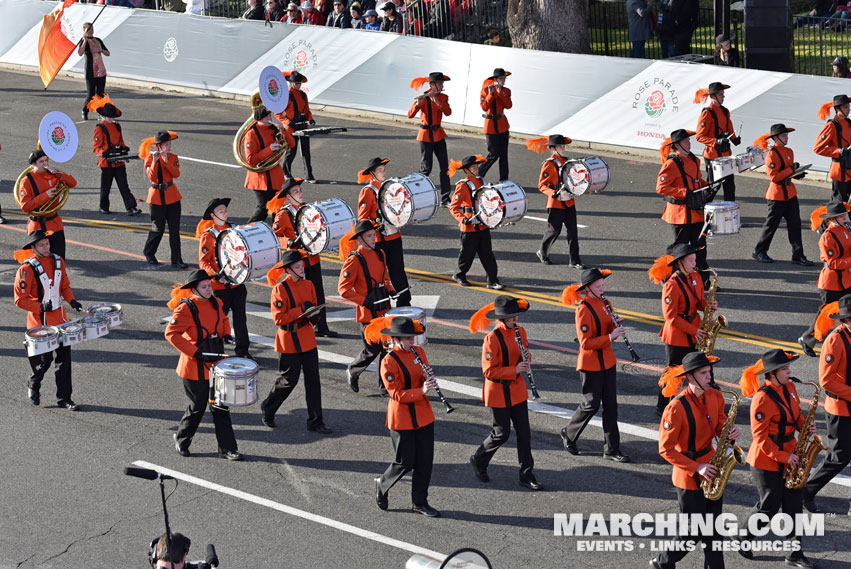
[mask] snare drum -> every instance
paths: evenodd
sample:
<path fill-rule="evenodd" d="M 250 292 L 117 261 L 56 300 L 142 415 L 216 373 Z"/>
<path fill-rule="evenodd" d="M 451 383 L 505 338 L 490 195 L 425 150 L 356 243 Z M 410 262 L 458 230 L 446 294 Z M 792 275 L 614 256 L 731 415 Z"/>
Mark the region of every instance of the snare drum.
<path fill-rule="evenodd" d="M 483 224 L 492 229 L 504 225 L 517 222 L 525 216 L 527 209 L 527 197 L 523 188 L 511 181 L 506 181 L 495 184 L 488 184 L 481 187 L 476 191 L 473 197 L 473 205 L 479 219 Z"/>
<path fill-rule="evenodd" d="M 714 159 L 710 161 L 713 180 L 716 181 L 726 176 L 734 174 L 736 170 L 736 158 L 730 156 L 726 157 L 722 157 Z"/>
<path fill-rule="evenodd" d="M 384 315 L 388 317 L 401 316 L 407 317 L 413 320 L 419 320 L 426 328 L 426 313 L 424 309 L 408 306 L 410 307 L 399 307 L 388 310 Z M 427 344 L 427 329 L 424 333 L 414 336 L 415 340 L 415 345 L 422 346 Z"/>
<path fill-rule="evenodd" d="M 755 168 L 765 165 L 765 156 L 767 152 L 761 148 L 757 147 L 747 147 L 747 153 L 751 156 L 752 167 Z"/>
<path fill-rule="evenodd" d="M 256 380 L 259 370 L 258 364 L 249 358 L 229 357 L 221 360 L 212 365 L 210 374 L 214 387 L 214 399 L 216 405 L 239 406 L 246 406 L 251 405 L 259 399 Z"/>
<path fill-rule="evenodd" d="M 606 162 L 599 156 L 589 156 L 580 159 L 569 160 L 561 167 L 561 180 L 567 190 L 575 196 L 597 193 L 603 191 L 609 182 L 609 168 Z"/>
<path fill-rule="evenodd" d="M 383 183 L 378 193 L 378 206 L 381 214 L 388 223 L 398 228 L 409 224 L 425 222 L 435 216 L 439 206 L 439 192 L 430 178 L 422 174 L 417 173 L 399 178 L 390 178 Z"/>
<path fill-rule="evenodd" d="M 721 202 L 712 202 L 706 205 L 704 212 L 707 216 L 712 215 L 710 230 L 711 234 L 725 235 L 738 233 L 740 228 L 740 210 L 739 205 L 735 202 L 719 201 Z"/>
<path fill-rule="evenodd" d="M 96 314 L 83 318 L 80 322 L 84 329 L 85 339 L 86 341 L 101 337 L 106 336 L 109 332 L 108 318 L 104 315 Z"/>
<path fill-rule="evenodd" d="M 60 333 L 60 344 L 64 346 L 70 346 L 81 342 L 85 340 L 85 330 L 80 321 L 75 320 L 57 326 Z"/>
<path fill-rule="evenodd" d="M 123 310 L 121 304 L 109 303 L 98 303 L 90 306 L 87 311 L 88 316 L 101 315 L 106 317 L 109 328 L 112 329 L 122 324 L 123 322 Z"/>
<path fill-rule="evenodd" d="M 337 249 L 339 241 L 352 227 L 355 223 L 356 219 L 349 205 L 340 198 L 332 198 L 321 202 L 305 205 L 299 209 L 296 215 L 296 230 L 299 235 L 306 251 L 311 254 L 319 254 L 325 251 Z"/>
<path fill-rule="evenodd" d="M 60 333 L 56 326 L 37 326 L 27 330 L 25 334 L 25 339 L 23 343 L 26 347 L 29 358 L 30 357 L 54 351 L 59 347 Z"/>
<path fill-rule="evenodd" d="M 268 271 L 281 260 L 282 255 L 278 239 L 271 227 L 264 222 L 258 221 L 246 225 L 230 227 L 220 232 L 216 239 L 216 258 L 221 269 L 222 275 L 233 284 L 239 285 L 249 281 L 265 278 Z"/>

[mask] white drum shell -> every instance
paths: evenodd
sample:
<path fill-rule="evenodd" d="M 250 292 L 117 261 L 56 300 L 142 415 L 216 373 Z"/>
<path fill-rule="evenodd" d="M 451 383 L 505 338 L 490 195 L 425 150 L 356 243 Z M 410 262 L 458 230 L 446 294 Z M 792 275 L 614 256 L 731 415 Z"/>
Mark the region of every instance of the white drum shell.
<path fill-rule="evenodd" d="M 421 223 L 433 218 L 439 208 L 439 192 L 430 178 L 422 174 L 416 173 L 399 178 L 391 178 L 384 182 L 379 191 L 378 204 L 381 215 L 391 225 L 398 228 L 415 223 Z"/>
<path fill-rule="evenodd" d="M 89 316 L 100 315 L 107 318 L 107 323 L 110 329 L 120 326 L 123 322 L 123 309 L 120 304 L 110 303 L 98 303 L 90 306 L 87 311 Z"/>
<path fill-rule="evenodd" d="M 337 249 L 339 241 L 355 223 L 355 217 L 352 210 L 346 202 L 340 198 L 332 198 L 323 201 L 306 205 L 300 208 L 296 215 L 296 232 L 300 235 L 305 250 L 311 254 L 319 254 L 325 251 Z"/>
<path fill-rule="evenodd" d="M 706 205 L 704 210 L 705 216 L 712 212 L 712 219 L 710 227 L 711 234 L 722 235 L 735 234 L 739 232 L 740 228 L 740 210 L 739 205 L 735 202 L 719 201 L 721 202 L 712 202 Z"/>
<path fill-rule="evenodd" d="M 718 180 L 724 177 L 736 173 L 736 158 L 730 156 L 728 157 L 723 157 L 714 159 L 710 161 L 711 165 L 711 169 L 713 176 L 713 180 Z"/>
<path fill-rule="evenodd" d="M 388 310 L 384 315 L 388 317 L 401 316 L 407 317 L 413 320 L 419 320 L 427 329 L 427 319 L 425 310 L 417 307 L 410 306 L 408 307 L 398 307 Z M 427 331 L 422 334 L 415 336 L 415 345 L 422 346 L 428 344 Z"/>
<path fill-rule="evenodd" d="M 24 343 L 29 357 L 35 356 L 54 351 L 60 346 L 59 342 L 61 335 L 57 327 L 53 326 L 38 326 L 26 330 Z"/>
<path fill-rule="evenodd" d="M 85 329 L 79 320 L 71 321 L 58 326 L 57 327 L 60 333 L 60 344 L 64 346 L 69 346 L 77 344 L 85 340 Z"/>
<path fill-rule="evenodd" d="M 99 315 L 95 315 L 86 317 L 79 321 L 85 331 L 85 340 L 90 340 L 106 336 L 109 332 L 108 320 L 105 316 Z"/>
<path fill-rule="evenodd" d="M 605 160 L 598 156 L 589 156 L 583 158 L 566 162 L 562 170 L 562 181 L 569 192 L 575 195 L 581 195 L 602 192 L 608 184 L 609 178 L 609 168 Z"/>
<path fill-rule="evenodd" d="M 249 281 L 265 278 L 268 271 L 281 260 L 282 255 L 278 239 L 271 227 L 263 221 L 240 226 L 236 226 L 225 229 L 218 236 L 216 242 L 216 257 L 223 274 L 231 283 L 239 285 Z"/>
<path fill-rule="evenodd" d="M 478 219 L 485 225 L 492 229 L 504 225 L 517 222 L 525 216 L 527 209 L 527 197 L 524 189 L 516 183 L 509 181 L 493 184 L 488 184 L 481 187 L 475 192 L 473 199 L 473 206 L 478 214 Z M 495 203 L 495 207 L 490 206 Z"/>
<path fill-rule="evenodd" d="M 210 375 L 214 385 L 214 395 L 216 404 L 231 406 L 248 406 L 254 404 L 259 398 L 256 379 L 260 368 L 257 363 L 247 358 L 230 357 L 217 362 L 211 367 Z"/>

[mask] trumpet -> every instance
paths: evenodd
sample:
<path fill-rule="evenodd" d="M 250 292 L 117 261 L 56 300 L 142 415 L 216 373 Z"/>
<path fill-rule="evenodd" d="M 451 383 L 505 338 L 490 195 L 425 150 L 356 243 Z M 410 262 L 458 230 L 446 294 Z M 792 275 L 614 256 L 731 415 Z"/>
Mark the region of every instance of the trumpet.
<path fill-rule="evenodd" d="M 282 130 L 276 128 L 275 135 L 275 142 L 281 145 L 281 148 L 269 157 L 254 166 L 248 164 L 243 153 L 243 145 L 245 134 L 256 122 L 253 117 L 253 111 L 262 104 L 258 90 L 251 97 L 252 115 L 243 123 L 234 136 L 232 147 L 234 157 L 237 163 L 241 166 L 252 172 L 265 172 L 270 170 L 282 163 L 289 148 Z"/>
<path fill-rule="evenodd" d="M 26 213 L 34 217 L 43 217 L 50 216 L 58 212 L 64 206 L 68 199 L 70 189 L 68 185 L 62 181 L 58 175 L 59 171 L 49 172 L 54 175 L 58 181 L 55 187 L 57 194 L 35 210 Z M 22 182 L 34 169 L 31 164 L 19 175 L 15 183 L 13 191 L 15 200 L 18 206 L 21 207 L 21 195 L 20 186 Z"/>
<path fill-rule="evenodd" d="M 411 351 L 416 363 L 422 368 L 423 372 L 426 377 L 430 375 L 431 373 L 430 367 L 425 365 L 422 359 L 420 358 L 416 349 L 412 348 Z M 435 390 L 439 398 L 444 405 L 447 414 L 453 412 L 454 408 L 450 405 L 448 401 L 443 394 L 439 386 L 436 386 Z"/>

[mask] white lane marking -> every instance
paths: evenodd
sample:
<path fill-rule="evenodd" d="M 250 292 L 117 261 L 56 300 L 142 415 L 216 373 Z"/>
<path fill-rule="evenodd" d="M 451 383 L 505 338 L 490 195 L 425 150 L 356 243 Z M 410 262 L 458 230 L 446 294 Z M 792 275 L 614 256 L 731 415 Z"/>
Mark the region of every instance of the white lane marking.
<path fill-rule="evenodd" d="M 179 156 L 180 160 L 220 166 L 234 168 L 238 169 L 242 169 L 242 166 L 238 165 L 239 164 L 224 163 L 194 158 L 181 155 Z"/>
<path fill-rule="evenodd" d="M 546 222 L 547 220 L 548 219 L 532 216 L 527 215 L 522 218 L 524 219 L 528 219 L 537 221 Z M 587 228 L 589 227 L 581 224 L 577 224 L 578 229 L 579 228 Z"/>
<path fill-rule="evenodd" d="M 433 317 L 435 311 L 440 299 L 440 295 L 413 295 L 411 302 L 413 307 L 421 308 L 426 314 L 426 319 Z M 355 307 L 333 310 L 329 310 L 326 306 L 326 317 L 328 322 L 352 322 L 355 318 Z M 267 319 L 272 318 L 269 306 L 249 302 L 245 305 L 247 313 Z M 332 299 L 343 300 L 341 296 L 330 296 L 326 298 Z"/>
<path fill-rule="evenodd" d="M 151 469 L 179 480 L 218 492 L 290 515 L 342 531 L 366 539 L 413 553 L 429 556 L 444 561 L 446 555 L 406 542 L 386 536 L 320 515 L 315 514 L 236 489 L 225 486 L 145 461 L 138 460 L 133 463 L 137 467 Z"/>

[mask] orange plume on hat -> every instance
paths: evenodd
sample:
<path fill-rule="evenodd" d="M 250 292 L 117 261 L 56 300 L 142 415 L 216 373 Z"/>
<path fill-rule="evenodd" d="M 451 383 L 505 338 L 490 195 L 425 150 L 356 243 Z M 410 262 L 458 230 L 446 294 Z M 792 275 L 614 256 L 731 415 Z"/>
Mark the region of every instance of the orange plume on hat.
<path fill-rule="evenodd" d="M 814 335 L 817 340 L 823 341 L 825 337 L 834 326 L 836 321 L 831 318 L 831 316 L 839 313 L 838 301 L 827 304 L 823 307 L 818 316 L 814 328 Z"/>
<path fill-rule="evenodd" d="M 24 263 L 34 254 L 32 249 L 18 249 L 14 251 L 14 259 L 20 264 Z"/>
<path fill-rule="evenodd" d="M 670 366 L 666 367 L 664 373 L 660 378 L 658 383 L 662 390 L 662 395 L 666 397 L 673 397 L 677 395 L 683 380 L 683 365 L 678 365 L 676 366 Z"/>
<path fill-rule="evenodd" d="M 269 214 L 274 216 L 287 202 L 287 195 L 280 195 L 267 202 L 267 211 Z"/>
<path fill-rule="evenodd" d="M 283 262 L 279 262 L 272 267 L 267 273 L 267 281 L 270 286 L 274 286 L 281 278 L 285 270 Z"/>
<path fill-rule="evenodd" d="M 529 302 L 524 299 L 520 298 L 521 299 L 517 299 L 517 301 L 518 307 L 525 311 L 529 309 Z"/>
<path fill-rule="evenodd" d="M 489 303 L 473 314 L 469 323 L 469 329 L 471 333 L 476 333 L 484 330 L 489 326 L 491 321 L 486 317 L 487 313 L 494 310 L 494 303 Z"/>
<path fill-rule="evenodd" d="M 833 102 L 831 101 L 820 106 L 817 117 L 821 120 L 825 120 L 830 117 L 831 110 L 833 107 Z"/>
<path fill-rule="evenodd" d="M 699 89 L 695 92 L 695 96 L 693 102 L 696 104 L 704 104 L 708 97 L 710 93 L 708 88 Z"/>
<path fill-rule="evenodd" d="M 674 259 L 672 255 L 664 255 L 657 258 L 654 263 L 648 271 L 649 279 L 656 284 L 660 284 L 669 278 L 673 273 L 673 268 L 669 265 Z"/>
<path fill-rule="evenodd" d="M 489 78 L 485 79 L 482 85 L 482 90 L 484 91 L 489 85 L 493 85 L 495 83 L 493 79 L 492 78 Z"/>
<path fill-rule="evenodd" d="M 413 79 L 409 85 L 411 89 L 418 90 L 422 87 L 429 82 L 429 76 L 419 77 Z"/>
<path fill-rule="evenodd" d="M 190 289 L 183 289 L 180 287 L 184 286 L 180 283 L 174 283 L 171 293 L 171 298 L 167 304 L 168 307 L 173 310 L 177 307 L 182 299 L 186 298 L 190 298 L 192 294 Z"/>
<path fill-rule="evenodd" d="M 526 145 L 528 149 L 536 153 L 542 154 L 547 151 L 549 137 L 544 136 L 527 140 Z"/>
<path fill-rule="evenodd" d="M 370 322 L 364 329 L 364 338 L 367 342 L 372 344 L 385 343 L 389 341 L 389 337 L 381 335 L 380 331 L 390 327 L 393 316 L 382 316 L 372 319 Z"/>
<path fill-rule="evenodd" d="M 811 230 L 815 231 L 820 227 L 823 221 L 820 217 L 827 213 L 827 209 L 826 206 L 820 206 L 813 211 L 810 218 L 811 224 Z M 846 211 L 851 211 L 851 204 L 844 202 L 842 203 L 845 207 Z"/>
<path fill-rule="evenodd" d="M 206 230 L 214 225 L 214 220 L 207 220 L 201 219 L 196 227 L 195 238 L 200 238 Z"/>
<path fill-rule="evenodd" d="M 461 169 L 462 162 L 457 160 L 452 159 L 454 160 L 450 160 L 449 167 L 447 173 L 450 178 L 453 177 L 458 170 Z"/>
<path fill-rule="evenodd" d="M 583 298 L 583 293 L 578 290 L 581 284 L 571 284 L 562 291 L 560 298 L 562 304 L 569 306 L 573 306 L 579 303 Z"/>
<path fill-rule="evenodd" d="M 345 260 L 357 247 L 356 242 L 351 239 L 354 235 L 356 226 L 354 224 L 351 229 L 345 233 L 339 242 L 339 251 L 338 255 L 341 260 Z"/>
<path fill-rule="evenodd" d="M 739 382 L 743 397 L 751 397 L 760 388 L 758 375 L 764 370 L 764 365 L 762 359 L 759 359 L 755 364 L 748 367 L 743 371 Z"/>
<path fill-rule="evenodd" d="M 412 320 L 413 324 L 414 330 L 417 334 L 421 334 L 425 332 L 425 326 L 418 320 Z"/>
<path fill-rule="evenodd" d="M 663 142 L 660 148 L 661 163 L 664 164 L 668 157 L 671 152 L 672 141 L 670 137 L 667 137 Z"/>
<path fill-rule="evenodd" d="M 358 172 L 358 174 L 357 183 L 364 184 L 370 182 L 371 178 L 372 178 L 371 174 L 366 173 L 362 170 Z"/>
<path fill-rule="evenodd" d="M 155 144 L 155 137 L 147 137 L 141 141 L 138 152 L 140 159 L 145 160 L 150 153 L 150 146 Z"/>
<path fill-rule="evenodd" d="M 115 103 L 110 99 L 109 94 L 106 94 L 102 96 L 95 95 L 86 107 L 89 112 L 97 112 L 97 109 L 103 107 L 107 104 L 111 104 L 115 107 Z"/>
<path fill-rule="evenodd" d="M 772 135 L 769 133 L 765 133 L 753 141 L 753 146 L 758 147 L 764 150 L 767 150 L 768 144 L 768 140 Z"/>

